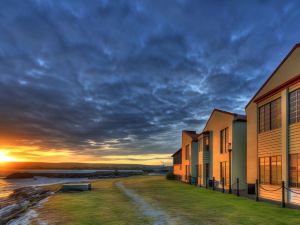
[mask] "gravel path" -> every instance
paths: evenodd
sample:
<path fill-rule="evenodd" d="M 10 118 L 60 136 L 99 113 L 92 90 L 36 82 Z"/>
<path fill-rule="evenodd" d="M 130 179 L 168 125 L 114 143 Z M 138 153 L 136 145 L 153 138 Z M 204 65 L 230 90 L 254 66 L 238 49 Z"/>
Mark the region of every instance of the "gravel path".
<path fill-rule="evenodd" d="M 177 218 L 173 218 L 170 216 L 163 210 L 156 207 L 155 208 L 144 200 L 142 197 L 132 190 L 129 189 L 124 186 L 122 182 L 117 182 L 116 185 L 120 190 L 136 204 L 141 211 L 146 217 L 150 217 L 153 221 L 153 225 L 170 225 L 179 224 Z"/>

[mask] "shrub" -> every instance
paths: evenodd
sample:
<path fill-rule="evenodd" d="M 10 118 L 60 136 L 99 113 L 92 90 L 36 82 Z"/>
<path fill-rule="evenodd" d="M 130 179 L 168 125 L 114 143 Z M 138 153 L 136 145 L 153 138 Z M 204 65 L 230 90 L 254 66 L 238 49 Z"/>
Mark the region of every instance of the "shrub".
<path fill-rule="evenodd" d="M 176 178 L 176 177 L 173 172 L 168 172 L 166 175 L 166 179 L 169 180 L 175 180 Z"/>

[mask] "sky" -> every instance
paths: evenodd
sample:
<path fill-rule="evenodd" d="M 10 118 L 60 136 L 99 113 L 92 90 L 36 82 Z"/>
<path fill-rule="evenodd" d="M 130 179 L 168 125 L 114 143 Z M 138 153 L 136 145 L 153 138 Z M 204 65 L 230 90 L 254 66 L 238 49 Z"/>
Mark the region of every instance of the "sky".
<path fill-rule="evenodd" d="M 185 0 L 114 1 L 61 1 L 31 0 L 25 1 L 9 0 L 0 2 L 0 158 L 9 161 L 86 162 L 161 164 L 170 162 L 170 155 L 180 147 L 182 129 L 201 131 L 212 110 L 216 108 L 243 114 L 246 104 L 294 45 L 300 41 L 299 22 L 300 18 L 299 1 L 192 1 Z"/>

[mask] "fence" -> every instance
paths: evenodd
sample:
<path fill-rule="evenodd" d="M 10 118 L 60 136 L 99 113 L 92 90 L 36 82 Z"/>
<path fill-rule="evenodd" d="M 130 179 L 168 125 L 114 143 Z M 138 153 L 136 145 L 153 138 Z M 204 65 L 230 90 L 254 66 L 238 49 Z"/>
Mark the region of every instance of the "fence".
<path fill-rule="evenodd" d="M 300 197 L 300 191 L 298 192 L 290 188 L 285 186 L 285 182 L 283 180 L 281 183 L 279 187 L 271 189 L 264 186 L 264 184 L 260 184 L 258 179 L 256 180 L 255 191 L 255 200 L 258 201 L 261 199 L 260 192 L 264 191 L 266 193 L 277 193 L 277 196 L 280 196 L 281 207 L 284 208 L 286 207 L 286 196 L 290 193 L 292 193 Z M 236 178 L 236 180 L 234 183 L 230 183 L 227 187 L 225 184 L 225 179 L 223 178 L 222 177 L 221 181 L 216 181 L 214 176 L 212 179 L 205 178 L 205 183 L 200 184 L 201 186 L 206 188 L 207 189 L 215 190 L 220 191 L 225 194 L 227 189 L 229 194 L 235 192 L 236 196 L 240 196 L 240 190 L 241 192 L 240 186 L 243 185 L 248 185 L 247 183 L 241 182 L 239 178 Z M 190 176 L 184 178 L 188 181 L 188 183 L 192 184 L 192 179 Z M 262 197 L 262 199 L 268 199 L 263 197 Z"/>

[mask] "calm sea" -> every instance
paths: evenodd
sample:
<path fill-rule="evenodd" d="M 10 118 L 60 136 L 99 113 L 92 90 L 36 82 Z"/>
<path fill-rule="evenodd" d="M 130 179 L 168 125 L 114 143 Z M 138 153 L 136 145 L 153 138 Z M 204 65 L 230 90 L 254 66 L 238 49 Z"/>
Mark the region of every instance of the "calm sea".
<path fill-rule="evenodd" d="M 87 178 L 52 178 L 40 177 L 36 177 L 33 179 L 8 179 L 10 180 L 4 179 L 4 175 L 6 175 L 10 173 L 9 171 L 4 172 L 0 172 L 0 200 L 7 197 L 10 194 L 16 189 L 18 188 L 30 186 L 40 186 L 61 183 L 78 182 L 87 180 Z M 91 173 L 99 171 L 115 171 L 113 170 L 19 170 L 16 172 L 21 172 L 42 173 Z M 139 170 L 117 170 L 120 172 L 130 172 L 128 171 L 134 172 L 141 171 Z"/>

